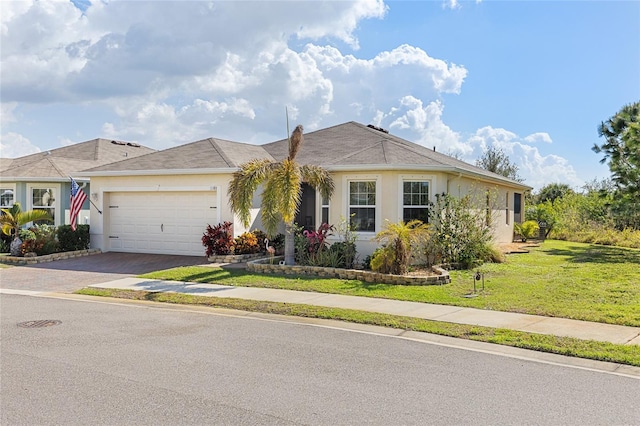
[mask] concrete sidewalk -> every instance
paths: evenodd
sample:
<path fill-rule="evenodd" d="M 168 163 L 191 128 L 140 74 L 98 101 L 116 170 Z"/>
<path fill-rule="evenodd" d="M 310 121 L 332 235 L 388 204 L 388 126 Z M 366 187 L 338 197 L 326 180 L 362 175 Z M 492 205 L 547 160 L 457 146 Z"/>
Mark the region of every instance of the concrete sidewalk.
<path fill-rule="evenodd" d="M 194 295 L 301 304 L 348 309 L 405 316 L 454 323 L 502 328 L 534 333 L 573 337 L 586 340 L 592 340 L 622 344 L 640 345 L 640 327 L 622 326 L 558 318 L 432 304 L 374 298 L 274 289 L 224 286 L 219 285 L 144 279 L 131 277 L 93 285 L 89 287 L 182 293 Z"/>

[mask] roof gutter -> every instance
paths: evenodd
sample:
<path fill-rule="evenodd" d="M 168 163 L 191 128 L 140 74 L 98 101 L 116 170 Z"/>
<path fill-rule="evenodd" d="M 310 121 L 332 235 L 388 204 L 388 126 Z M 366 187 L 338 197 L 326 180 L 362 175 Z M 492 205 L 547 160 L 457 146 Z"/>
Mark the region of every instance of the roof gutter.
<path fill-rule="evenodd" d="M 90 171 L 82 172 L 82 176 L 95 177 L 124 176 L 137 176 L 172 175 L 186 175 L 209 174 L 227 174 L 234 173 L 240 169 L 236 167 L 231 168 L 210 168 L 188 169 L 168 169 L 146 170 L 134 170 L 102 171 Z"/>
<path fill-rule="evenodd" d="M 394 165 L 384 164 L 379 165 L 372 165 L 342 166 L 338 165 L 330 166 L 323 166 L 326 170 L 338 172 L 361 171 L 388 170 L 406 170 L 428 172 L 442 172 L 456 174 L 459 176 L 468 176 L 473 177 L 479 180 L 495 183 L 504 184 L 511 186 L 516 186 L 524 190 L 532 190 L 533 188 L 527 185 L 496 175 L 496 177 L 490 176 L 477 172 L 454 166 L 440 165 L 442 166 L 429 166 L 410 164 L 398 164 Z"/>
<path fill-rule="evenodd" d="M 40 183 L 57 182 L 70 182 L 69 176 L 65 178 L 61 177 L 1 177 L 1 181 L 0 185 L 10 182 L 36 182 Z M 79 177 L 74 177 L 75 180 L 79 182 L 89 182 L 89 178 Z"/>

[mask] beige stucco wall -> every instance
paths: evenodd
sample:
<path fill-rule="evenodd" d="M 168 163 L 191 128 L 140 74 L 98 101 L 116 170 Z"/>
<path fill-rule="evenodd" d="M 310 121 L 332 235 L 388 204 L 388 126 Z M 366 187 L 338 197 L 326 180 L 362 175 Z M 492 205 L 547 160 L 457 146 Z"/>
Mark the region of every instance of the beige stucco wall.
<path fill-rule="evenodd" d="M 459 197 L 470 194 L 480 202 L 479 208 L 484 211 L 486 207 L 486 194 L 489 190 L 491 205 L 491 218 L 494 229 L 494 242 L 498 243 L 511 242 L 513 235 L 513 192 L 523 193 L 519 189 L 445 173 L 422 173 L 414 171 L 397 170 L 389 171 L 373 171 L 366 172 L 334 172 L 335 192 L 330 201 L 329 222 L 335 225 L 348 216 L 348 183 L 352 180 L 375 180 L 377 184 L 377 199 L 378 209 L 376 219 L 376 233 L 383 228 L 386 220 L 393 223 L 402 220 L 402 181 L 407 180 L 425 180 L 430 182 L 430 202 L 436 202 L 436 194 L 449 193 L 454 196 Z M 358 253 L 361 259 L 370 254 L 378 245 L 373 239 L 375 232 L 357 232 Z M 318 215 L 320 207 L 318 202 Z M 509 198 L 507 205 L 507 194 Z"/>

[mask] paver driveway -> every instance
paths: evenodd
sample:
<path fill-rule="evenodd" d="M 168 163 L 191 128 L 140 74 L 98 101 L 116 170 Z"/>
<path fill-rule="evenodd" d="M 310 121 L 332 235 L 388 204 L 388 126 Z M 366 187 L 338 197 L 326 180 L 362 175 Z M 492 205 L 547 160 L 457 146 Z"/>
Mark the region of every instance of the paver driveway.
<path fill-rule="evenodd" d="M 163 269 L 181 266 L 208 264 L 207 259 L 203 256 L 178 256 L 108 252 L 95 255 L 57 261 L 29 266 L 16 266 L 0 270 L 0 288 L 5 289 L 56 292 L 72 292 L 88 285 L 100 283 Z"/>

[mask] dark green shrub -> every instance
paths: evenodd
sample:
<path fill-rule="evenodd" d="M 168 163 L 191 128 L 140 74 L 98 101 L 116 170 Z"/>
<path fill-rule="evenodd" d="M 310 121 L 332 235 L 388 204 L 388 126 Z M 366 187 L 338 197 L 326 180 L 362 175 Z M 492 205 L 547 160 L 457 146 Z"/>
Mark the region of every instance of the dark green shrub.
<path fill-rule="evenodd" d="M 62 225 L 58 227 L 57 232 L 58 246 L 59 244 L 58 250 L 62 252 L 81 250 L 85 250 L 90 248 L 90 225 L 82 224 L 77 226 L 77 230 L 73 231 L 70 225 Z"/>
<path fill-rule="evenodd" d="M 340 241 L 332 244 L 329 248 L 329 252 L 334 253 L 338 256 L 338 264 L 334 267 L 345 268 L 350 269 L 354 267 L 355 260 L 356 256 L 356 247 L 355 243 L 351 242 Z"/>
<path fill-rule="evenodd" d="M 277 255 L 282 255 L 284 252 L 285 239 L 285 235 L 281 233 L 275 236 L 271 241 L 270 239 L 270 245 L 274 247 L 276 256 Z"/>

